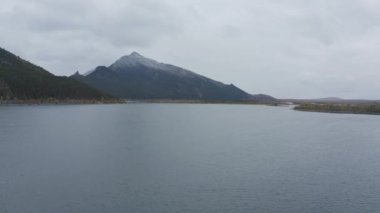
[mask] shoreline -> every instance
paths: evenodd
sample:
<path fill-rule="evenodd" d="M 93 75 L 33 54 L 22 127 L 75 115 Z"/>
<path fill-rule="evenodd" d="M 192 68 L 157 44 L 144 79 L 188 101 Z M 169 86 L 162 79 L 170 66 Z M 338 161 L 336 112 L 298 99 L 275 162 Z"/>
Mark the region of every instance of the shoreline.
<path fill-rule="evenodd" d="M 337 114 L 344 114 L 365 115 L 380 115 L 380 104 L 359 104 L 355 105 L 349 104 L 303 104 L 293 107 L 293 110 L 297 111 L 308 112 L 326 113 Z"/>
<path fill-rule="evenodd" d="M 72 105 L 93 104 L 124 104 L 128 103 L 124 100 L 104 100 L 88 99 L 90 100 L 82 99 L 68 99 L 64 100 L 52 99 L 29 99 L 27 100 L 0 100 L 0 105 Z"/>
<path fill-rule="evenodd" d="M 28 100 L 0 100 L 0 106 L 12 105 L 19 106 L 27 106 L 50 105 L 96 105 L 119 104 L 205 104 L 218 105 L 216 104 L 239 105 L 257 105 L 278 107 L 283 106 L 293 106 L 282 102 L 260 102 L 249 100 L 183 100 L 161 99 L 126 99 L 104 100 L 99 100 L 93 99 L 89 100 L 83 99 L 68 99 L 64 100 L 52 99 L 30 99 Z M 364 115 L 380 115 L 380 104 L 362 104 L 356 105 L 334 104 L 299 104 L 290 109 L 292 110 L 302 112 L 326 113 L 333 114 L 341 114 Z M 370 111 L 371 107 L 376 107 L 376 111 Z"/>
<path fill-rule="evenodd" d="M 191 100 L 177 99 L 179 100 L 171 99 L 127 99 L 126 101 L 131 104 L 136 103 L 134 104 L 143 103 L 154 103 L 175 104 L 225 104 L 246 105 L 264 105 L 275 106 L 286 105 L 280 102 L 260 102 L 252 100 Z"/>
<path fill-rule="evenodd" d="M 0 105 L 70 105 L 93 104 L 145 104 L 205 104 L 220 104 L 243 105 L 258 105 L 277 106 L 281 106 L 288 105 L 280 102 L 259 102 L 251 100 L 185 100 L 163 99 L 127 99 L 105 100 L 101 100 L 91 99 L 93 100 L 79 99 L 81 100 L 73 99 L 60 100 L 56 99 L 29 99 L 27 100 L 0 100 Z"/>
<path fill-rule="evenodd" d="M 317 113 L 334 114 L 338 114 L 355 115 L 380 115 L 380 113 L 360 113 L 347 111 L 343 112 L 344 111 L 340 112 L 326 111 L 309 110 L 295 109 L 293 108 L 294 111 L 304 112 Z"/>

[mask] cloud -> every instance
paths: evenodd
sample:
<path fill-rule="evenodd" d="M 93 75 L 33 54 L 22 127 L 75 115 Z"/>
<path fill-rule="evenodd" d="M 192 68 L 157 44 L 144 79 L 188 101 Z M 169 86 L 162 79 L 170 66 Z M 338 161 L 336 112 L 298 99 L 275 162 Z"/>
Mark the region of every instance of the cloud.
<path fill-rule="evenodd" d="M 229 83 L 233 83 L 252 93 L 267 93 L 279 97 L 312 97 L 339 96 L 351 98 L 379 98 L 380 85 L 375 80 L 380 78 L 379 66 L 380 44 L 380 3 L 375 0 L 324 0 L 316 1 L 294 0 L 235 0 L 180 0 L 70 0 L 62 1 L 40 0 L 3 0 L 0 10 L 0 45 L 32 61 L 45 67 L 56 74 L 70 74 L 77 70 L 84 72 L 98 65 L 108 65 L 121 56 L 135 50 L 158 60 L 182 66 L 207 76 Z"/>
<path fill-rule="evenodd" d="M 110 1 L 92 0 L 80 1 L 68 0 L 64 1 L 32 0 L 9 1 L 5 0 L 3 8 L 0 12 L 0 37 L 4 46 L 14 50 L 36 61 L 45 64 L 49 68 L 63 74 L 73 71 L 62 65 L 70 63 L 75 66 L 79 63 L 80 59 L 97 52 L 104 55 L 114 51 L 112 55 L 120 53 L 120 50 L 151 46 L 155 42 L 162 37 L 174 35 L 180 33 L 182 25 L 180 14 L 164 2 L 159 2 L 151 0 L 122 0 Z M 100 54 L 94 57 L 100 59 Z M 62 61 L 61 66 L 58 60 Z"/>

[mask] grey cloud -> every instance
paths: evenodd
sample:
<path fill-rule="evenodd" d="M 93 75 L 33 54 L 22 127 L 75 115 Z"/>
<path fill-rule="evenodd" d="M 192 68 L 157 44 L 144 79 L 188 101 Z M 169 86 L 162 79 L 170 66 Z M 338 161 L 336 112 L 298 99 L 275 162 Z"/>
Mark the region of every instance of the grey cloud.
<path fill-rule="evenodd" d="M 95 66 L 94 60 L 101 58 L 100 54 L 106 55 L 111 54 L 115 58 L 122 50 L 143 47 L 148 47 L 162 37 L 175 35 L 181 32 L 182 26 L 180 14 L 169 5 L 164 2 L 159 2 L 151 0 L 107 1 L 92 0 L 84 1 L 69 0 L 65 1 L 29 0 L 12 1 L 6 0 L 3 4 L 6 9 L 0 10 L 0 39 L 4 42 L 3 46 L 20 53 L 25 57 L 29 58 L 35 62 L 39 62 L 47 68 L 60 74 L 67 74 L 76 69 L 87 69 L 91 62 Z M 90 54 L 95 58 L 85 63 L 81 61 Z"/>
<path fill-rule="evenodd" d="M 70 74 L 77 70 L 84 72 L 97 66 L 110 64 L 117 58 L 134 50 L 157 60 L 179 65 L 227 83 L 233 83 L 252 93 L 267 93 L 279 97 L 315 97 L 332 96 L 372 98 L 380 98 L 378 94 L 380 87 L 376 80 L 380 78 L 379 68 L 380 42 L 380 3 L 375 0 L 324 0 L 316 1 L 294 0 L 235 0 L 180 0 L 70 0 L 62 1 L 42 0 L 3 0 L 0 10 L 0 45 L 45 67 L 56 74 Z"/>
<path fill-rule="evenodd" d="M 141 45 L 148 44 L 157 37 L 167 34 L 179 32 L 181 28 L 180 17 L 168 5 L 149 0 L 115 1 L 99 1 L 95 0 L 83 1 L 44 1 L 32 0 L 16 4 L 10 12 L 4 14 L 2 17 L 8 17 L 6 22 L 10 22 L 17 27 L 22 26 L 31 32 L 40 33 L 57 33 L 70 31 L 79 32 L 77 36 L 81 36 L 86 33 L 100 38 L 104 38 L 117 45 Z"/>

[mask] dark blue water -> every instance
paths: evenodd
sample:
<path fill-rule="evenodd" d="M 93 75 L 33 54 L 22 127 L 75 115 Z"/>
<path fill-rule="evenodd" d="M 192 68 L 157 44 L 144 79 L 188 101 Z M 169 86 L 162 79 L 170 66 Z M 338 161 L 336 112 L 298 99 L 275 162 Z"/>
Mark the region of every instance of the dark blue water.
<path fill-rule="evenodd" d="M 0 106 L 0 213 L 48 213 L 163 212 L 213 212 L 217 213 L 232 212 L 278 212 L 285 213 L 308 212 L 314 213 L 327 212 L 335 213 L 380 212 L 380 116 L 346 115 L 297 112 L 285 107 L 276 107 L 237 105 L 136 104 L 126 105 L 37 106 Z"/>

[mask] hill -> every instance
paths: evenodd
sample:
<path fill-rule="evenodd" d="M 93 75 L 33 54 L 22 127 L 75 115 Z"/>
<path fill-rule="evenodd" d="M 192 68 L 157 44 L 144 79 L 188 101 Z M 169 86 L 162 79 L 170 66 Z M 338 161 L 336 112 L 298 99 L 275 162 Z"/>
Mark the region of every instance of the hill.
<path fill-rule="evenodd" d="M 112 100 L 112 97 L 77 81 L 77 80 L 67 77 L 59 77 L 52 74 L 42 68 L 31 63 L 9 52 L 4 49 L 0 48 L 0 101 L 7 101 L 16 100 L 21 101 L 36 100 L 44 102 L 47 101 L 80 101 L 78 100 L 87 101 L 99 101 Z"/>
<path fill-rule="evenodd" d="M 99 90 L 117 97 L 129 99 L 153 99 L 198 100 L 251 100 L 255 98 L 232 84 L 228 85 L 211 79 L 182 68 L 168 64 L 161 63 L 143 56 L 138 53 L 134 52 L 132 54 L 122 57 L 108 67 L 104 66 L 99 66 L 94 70 L 83 75 L 77 73 L 71 76 L 71 77 L 80 81 Z M 267 96 L 256 96 L 261 99 Z"/>
<path fill-rule="evenodd" d="M 335 113 L 354 114 L 371 114 L 380 115 L 380 105 L 379 103 L 375 103 L 367 104 L 369 103 L 351 104 L 345 104 L 319 103 L 303 103 L 293 108 L 296 110 L 302 111 L 317 112 Z"/>

